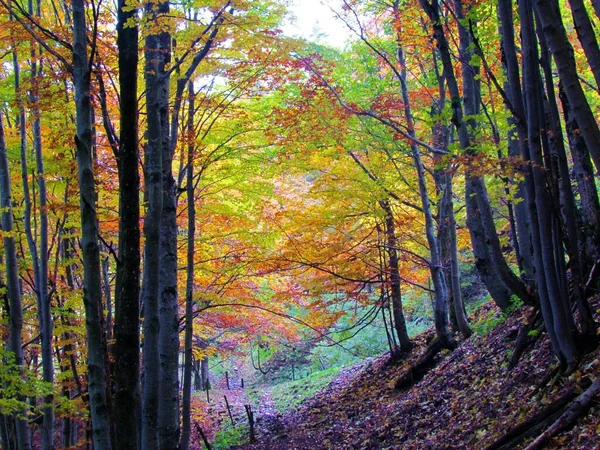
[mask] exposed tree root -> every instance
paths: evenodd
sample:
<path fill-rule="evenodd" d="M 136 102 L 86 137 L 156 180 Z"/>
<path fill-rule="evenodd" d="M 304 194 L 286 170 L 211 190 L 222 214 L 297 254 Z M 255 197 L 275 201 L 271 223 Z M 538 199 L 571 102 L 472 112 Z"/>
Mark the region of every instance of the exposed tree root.
<path fill-rule="evenodd" d="M 537 386 L 534 392 L 531 394 L 530 399 L 541 393 L 540 398 L 542 398 L 548 390 L 549 382 L 552 387 L 555 383 L 553 382 L 560 373 L 560 369 L 561 367 L 559 363 L 550 370 L 548 372 L 542 380 Z"/>
<path fill-rule="evenodd" d="M 430 343 L 424 353 L 416 363 L 407 370 L 395 383 L 395 389 L 402 390 L 408 389 L 423 378 L 427 373 L 430 370 L 437 365 L 436 357 L 445 347 L 438 338 L 434 338 Z"/>
<path fill-rule="evenodd" d="M 590 406 L 593 399 L 600 391 L 600 378 L 597 378 L 589 388 L 576 398 L 568 409 L 543 433 L 539 436 L 530 444 L 526 448 L 526 450 L 538 450 L 544 448 L 549 439 L 561 432 L 569 429 L 573 426 L 580 416 L 584 415 Z"/>
<path fill-rule="evenodd" d="M 524 324 L 520 328 L 516 339 L 513 353 L 509 365 L 510 369 L 515 368 L 523 354 L 535 341 L 535 338 L 530 337 L 530 333 L 535 327 L 540 318 L 540 309 L 536 307 L 531 310 L 527 316 Z"/>
<path fill-rule="evenodd" d="M 588 380 L 577 386 L 573 387 L 555 401 L 529 419 L 510 430 L 485 449 L 486 450 L 508 450 L 514 448 L 525 440 L 534 436 L 538 435 L 540 431 L 563 415 L 572 401 L 579 396 L 577 393 L 580 388 L 587 388 L 590 382 Z"/>

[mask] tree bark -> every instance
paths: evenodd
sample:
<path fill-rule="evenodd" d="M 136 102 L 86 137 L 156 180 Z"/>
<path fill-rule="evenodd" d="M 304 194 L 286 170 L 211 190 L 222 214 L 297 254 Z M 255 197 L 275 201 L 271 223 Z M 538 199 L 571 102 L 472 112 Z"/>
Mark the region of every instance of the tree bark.
<path fill-rule="evenodd" d="M 162 50 L 158 34 L 149 34 L 145 39 L 145 71 L 147 126 L 147 143 L 145 147 L 145 182 L 148 200 L 146 216 L 144 220 L 145 245 L 144 249 L 143 298 L 144 311 L 143 332 L 144 336 L 143 347 L 143 396 L 141 442 L 141 448 L 148 450 L 158 450 L 157 418 L 158 414 L 159 372 L 160 363 L 159 354 L 159 334 L 160 330 L 159 313 L 159 285 L 161 260 L 160 247 L 160 228 L 163 205 L 162 170 L 162 146 L 161 106 L 161 97 L 158 93 Z M 155 24 L 158 20 L 155 3 L 151 1 L 145 5 L 145 15 L 148 21 Z"/>
<path fill-rule="evenodd" d="M 399 269 L 398 249 L 393 212 L 388 200 L 383 200 L 378 202 L 384 213 L 386 244 L 386 252 L 388 256 L 388 266 L 391 296 L 393 319 L 394 317 L 394 326 L 400 345 L 401 352 L 409 352 L 413 345 L 408 335 L 405 318 L 403 310 L 400 278 Z"/>
<path fill-rule="evenodd" d="M 92 134 L 90 88 L 90 67 L 87 51 L 87 33 L 85 11 L 85 2 L 81 0 L 72 0 L 73 14 L 73 78 L 75 93 L 77 133 L 75 138 L 77 153 L 82 235 L 81 240 L 84 271 L 84 300 L 88 346 L 88 387 L 93 433 L 93 441 L 95 450 L 111 450 L 110 424 L 106 392 L 105 365 L 102 337 L 101 314 L 100 310 L 102 297 L 101 287 L 100 260 L 98 241 L 98 222 L 96 208 L 95 182 L 93 173 L 92 152 Z"/>
<path fill-rule="evenodd" d="M 523 69 L 525 90 L 529 151 L 534 191 L 533 195 L 529 198 L 530 204 L 534 198 L 537 217 L 532 214 L 532 230 L 537 284 L 543 318 L 557 356 L 570 365 L 574 364 L 577 353 L 573 334 L 568 323 L 568 316 L 570 309 L 566 310 L 561 296 L 556 263 L 556 255 L 554 250 L 552 222 L 553 218 L 553 209 L 546 182 L 540 135 L 541 125 L 539 108 L 542 103 L 540 96 L 541 90 L 538 63 L 537 41 L 533 24 L 533 12 L 530 0 L 523 0 L 519 4 L 522 31 Z"/>
<path fill-rule="evenodd" d="M 177 280 L 177 188 L 172 171 L 174 148 L 171 143 L 169 120 L 170 78 L 168 70 L 171 60 L 171 33 L 163 30 L 158 37 L 161 49 L 161 55 L 158 66 L 158 90 L 162 148 L 162 184 L 163 206 L 160 224 L 160 258 L 159 297 L 159 320 L 160 324 L 159 343 L 160 377 L 159 390 L 158 427 L 159 449 L 164 450 L 172 450 L 178 446 L 180 434 L 179 421 L 180 417 L 179 402 L 179 381 L 178 377 L 179 339 L 178 293 Z M 169 14 L 170 1 L 159 2 L 159 14 Z"/>
<path fill-rule="evenodd" d="M 593 342 L 596 338 L 596 327 L 590 305 L 584 295 L 584 274 L 581 263 L 580 252 L 580 231 L 577 219 L 578 217 L 564 142 L 563 132 L 555 93 L 550 54 L 543 33 L 539 32 L 539 37 L 541 57 L 540 62 L 544 72 L 548 111 L 547 113 L 549 125 L 547 134 L 551 147 L 550 163 L 552 176 L 546 178 L 552 182 L 553 209 L 560 208 L 560 216 L 557 212 L 554 226 L 556 239 L 555 246 L 556 258 L 560 268 L 559 276 L 563 291 L 561 296 L 568 318 L 573 318 L 570 309 L 569 283 L 565 261 L 565 248 L 569 258 L 571 282 L 571 295 L 575 302 L 579 311 L 582 334 L 589 343 Z"/>
<path fill-rule="evenodd" d="M 594 176 L 593 167 L 585 142 L 579 132 L 579 127 L 570 107 L 569 102 L 561 85 L 559 93 L 562 104 L 567 133 L 573 164 L 572 171 L 576 182 L 580 205 L 579 214 L 575 217 L 580 217 L 583 246 L 581 250 L 581 263 L 586 279 L 591 272 L 594 265 L 600 258 L 600 204 Z"/>
<path fill-rule="evenodd" d="M 513 4 L 512 0 L 498 0 L 498 13 L 502 38 L 502 48 L 508 83 L 507 93 L 511 103 L 510 108 L 513 113 L 518 141 L 517 146 L 518 152 L 514 151 L 508 155 L 515 158 L 525 154 L 527 143 L 527 132 L 525 106 L 521 86 L 521 77 L 519 71 L 519 65 L 514 37 L 515 33 L 514 27 Z M 517 198 L 522 200 L 515 203 L 516 227 L 521 259 L 520 264 L 523 270 L 527 285 L 535 283 L 533 260 L 533 251 L 531 239 L 530 220 L 527 207 L 528 203 L 527 196 L 526 182 L 521 181 L 517 189 Z M 526 175 L 531 171 L 528 165 L 521 165 L 518 170 Z"/>
<path fill-rule="evenodd" d="M 600 0 L 591 0 L 592 5 L 597 16 L 600 18 Z"/>
<path fill-rule="evenodd" d="M 114 390 L 116 437 L 116 447 L 121 450 L 138 449 L 138 435 L 137 431 L 139 404 L 139 359 L 140 337 L 139 333 L 140 299 L 140 182 L 138 164 L 139 153 L 138 140 L 138 85 L 137 81 L 138 69 L 138 44 L 137 9 L 126 7 L 126 0 L 119 0 L 117 15 L 117 42 L 119 53 L 120 119 L 120 131 L 119 148 L 117 157 L 119 180 L 119 237 L 117 269 L 115 291 L 115 321 L 114 328 L 115 340 L 114 353 L 115 357 Z M 129 24 L 133 20 L 136 25 Z"/>
<path fill-rule="evenodd" d="M 2 119 L 2 115 L 0 113 L 0 206 L 2 210 L 2 225 L 5 261 L 6 283 L 9 311 L 9 324 L 8 349 L 14 354 L 15 364 L 20 368 L 22 377 L 23 362 L 22 335 L 23 322 L 21 297 L 15 239 L 12 234 L 14 230 L 9 166 Z M 21 410 L 15 419 L 18 450 L 31 450 L 30 432 L 25 410 Z M 24 397 L 19 400 L 25 401 Z"/>
<path fill-rule="evenodd" d="M 464 338 L 469 338 L 473 332 L 469 326 L 464 306 L 461 290 L 461 283 L 459 263 L 458 257 L 457 242 L 456 223 L 452 198 L 453 189 L 452 174 L 445 174 L 446 180 L 446 184 L 444 194 L 448 207 L 447 216 L 449 236 L 448 235 L 450 264 L 451 268 L 450 272 L 454 312 L 459 330 Z"/>
<path fill-rule="evenodd" d="M 534 0 L 534 4 L 540 20 L 548 45 L 556 63 L 560 79 L 564 87 L 565 93 L 571 105 L 573 113 L 579 125 L 582 134 L 597 170 L 600 166 L 600 129 L 579 81 L 573 49 L 568 39 L 564 25 L 561 18 L 558 0 Z"/>
<path fill-rule="evenodd" d="M 194 139 L 194 115 L 195 111 L 193 83 L 189 82 L 189 107 L 187 128 L 189 143 L 186 179 L 187 187 L 188 228 L 187 245 L 187 270 L 186 293 L 185 326 L 185 344 L 182 409 L 182 430 L 179 448 L 183 450 L 189 450 L 191 430 L 191 402 L 193 351 L 193 299 L 194 277 L 194 254 L 195 232 L 194 167 L 195 148 Z"/>
<path fill-rule="evenodd" d="M 456 344 L 449 331 L 448 307 L 448 291 L 440 253 L 440 249 L 435 230 L 435 222 L 433 217 L 425 172 L 419 149 L 413 139 L 411 143 L 411 153 L 417 173 L 422 208 L 425 220 L 426 236 L 429 247 L 430 257 L 430 271 L 435 290 L 434 321 L 437 335 L 442 345 L 448 348 L 454 348 Z M 398 62 L 400 66 L 399 79 L 404 106 L 404 114 L 409 134 L 412 138 L 416 137 L 409 95 L 404 51 L 399 34 L 397 40 L 397 52 Z M 396 14 L 398 14 L 398 1 L 394 5 Z"/>
<path fill-rule="evenodd" d="M 594 29 L 583 0 L 569 0 L 570 7 L 575 26 L 576 33 L 584 51 L 597 85 L 600 89 L 600 50 Z"/>
<path fill-rule="evenodd" d="M 54 380 L 54 365 L 52 351 L 52 329 L 53 329 L 48 288 L 48 220 L 47 193 L 42 148 L 41 125 L 41 118 L 39 106 L 39 94 L 38 77 L 41 72 L 41 68 L 38 64 L 38 56 L 34 45 L 31 51 L 31 91 L 29 97 L 32 107 L 31 119 L 36 168 L 36 175 L 38 188 L 39 208 L 39 247 L 37 253 L 38 259 L 33 263 L 38 265 L 38 277 L 36 284 L 39 323 L 41 338 L 43 377 L 44 381 L 52 384 Z M 55 397 L 51 394 L 44 398 L 45 408 L 44 406 L 42 433 L 42 449 L 47 450 L 54 450 L 53 438 L 55 417 L 53 403 Z M 28 4 L 29 14 L 39 18 L 39 11 L 35 12 L 33 6 L 33 2 L 29 0 Z"/>

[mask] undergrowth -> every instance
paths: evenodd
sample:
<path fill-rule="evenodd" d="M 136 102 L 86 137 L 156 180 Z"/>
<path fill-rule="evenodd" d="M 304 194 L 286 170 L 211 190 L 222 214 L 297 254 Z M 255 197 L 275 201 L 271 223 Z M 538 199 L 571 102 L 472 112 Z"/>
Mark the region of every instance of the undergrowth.
<path fill-rule="evenodd" d="M 226 450 L 235 445 L 242 445 L 248 441 L 248 426 L 243 424 L 233 426 L 227 423 L 228 424 L 223 424 L 223 428 L 216 432 L 214 439 L 211 445 L 213 450 Z"/>
<path fill-rule="evenodd" d="M 313 373 L 307 377 L 300 380 L 284 382 L 273 387 L 272 394 L 275 404 L 276 409 L 281 412 L 284 412 L 297 407 L 307 399 L 312 397 L 320 390 L 329 384 L 340 372 L 343 367 L 332 367 L 328 369 Z"/>

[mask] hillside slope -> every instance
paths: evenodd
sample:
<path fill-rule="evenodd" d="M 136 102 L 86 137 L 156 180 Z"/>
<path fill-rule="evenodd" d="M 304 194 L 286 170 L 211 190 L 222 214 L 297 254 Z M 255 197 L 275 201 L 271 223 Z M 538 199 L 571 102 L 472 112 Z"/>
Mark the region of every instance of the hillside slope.
<path fill-rule="evenodd" d="M 600 377 L 600 350 L 583 357 L 579 370 L 567 377 L 551 377 L 555 366 L 547 336 L 543 334 L 523 356 L 515 368 L 509 369 L 508 364 L 519 325 L 525 312 L 521 309 L 484 336 L 476 335 L 462 343 L 456 351 L 442 355 L 437 365 L 421 381 L 404 391 L 394 390 L 394 383 L 421 354 L 432 333 L 421 334 L 416 340 L 418 347 L 407 360 L 395 365 L 389 364 L 386 355 L 345 370 L 324 390 L 292 412 L 284 414 L 270 413 L 259 418 L 258 443 L 241 447 L 251 449 L 485 449 L 514 427 L 540 412 L 571 389 L 581 392 L 580 385 Z M 600 403 L 596 397 L 589 412 L 572 429 L 553 438 L 546 448 L 565 449 L 600 449 Z M 521 448 L 542 432 L 544 428 L 534 432 L 519 445 L 511 444 L 508 448 Z M 600 305 L 597 301 L 593 310 L 600 311 Z"/>

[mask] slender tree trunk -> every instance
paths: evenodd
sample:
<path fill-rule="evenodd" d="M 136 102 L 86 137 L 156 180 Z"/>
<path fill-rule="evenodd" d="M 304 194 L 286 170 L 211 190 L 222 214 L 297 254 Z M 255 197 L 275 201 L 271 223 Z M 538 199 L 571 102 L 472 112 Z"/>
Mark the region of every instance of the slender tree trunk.
<path fill-rule="evenodd" d="M 47 194 L 44 166 L 42 151 L 41 122 L 39 104 L 38 79 L 41 69 L 38 65 L 36 49 L 32 49 L 31 78 L 32 89 L 29 100 L 32 104 L 32 119 L 33 145 L 35 154 L 39 203 L 39 244 L 38 253 L 39 277 L 36 281 L 36 286 L 38 301 L 38 312 L 41 335 L 43 377 L 44 381 L 52 384 L 54 380 L 54 367 L 52 353 L 52 318 L 50 308 L 50 300 L 48 290 L 48 227 Z M 44 450 L 51 450 L 55 447 L 53 441 L 54 431 L 54 411 L 53 402 L 54 397 L 51 393 L 43 399 L 46 405 L 44 409 L 42 433 L 42 446 Z M 29 0 L 29 13 L 36 16 L 33 10 L 32 0 Z"/>
<path fill-rule="evenodd" d="M 580 203 L 580 213 L 575 217 L 580 217 L 583 246 L 581 250 L 581 262 L 586 280 L 591 272 L 595 263 L 600 259 L 600 207 L 592 163 L 585 143 L 579 132 L 578 124 L 572 113 L 569 103 L 561 87 L 559 94 L 563 108 L 568 139 L 573 162 L 573 175 L 575 179 Z"/>
<path fill-rule="evenodd" d="M 569 0 L 570 7 L 578 38 L 582 46 L 596 82 L 597 85 L 600 89 L 600 50 L 594 29 L 583 0 Z"/>
<path fill-rule="evenodd" d="M 145 182 L 148 198 L 147 212 L 144 221 L 145 246 L 144 251 L 143 296 L 144 313 L 143 330 L 144 334 L 143 349 L 143 398 L 141 448 L 145 450 L 158 450 L 158 396 L 160 383 L 159 372 L 160 363 L 159 354 L 159 334 L 160 330 L 159 313 L 159 287 L 161 259 L 160 248 L 160 228 L 163 205 L 162 160 L 163 147 L 162 143 L 161 108 L 161 97 L 158 92 L 162 54 L 159 35 L 150 33 L 145 40 L 145 70 L 147 125 L 147 143 L 145 147 Z M 157 20 L 156 4 L 151 1 L 145 6 L 145 14 L 149 22 L 156 24 Z"/>
<path fill-rule="evenodd" d="M 436 237 L 435 228 L 435 222 L 432 213 L 425 172 L 419 149 L 415 143 L 411 140 L 411 153 L 417 173 L 419 186 L 419 190 L 423 212 L 425 219 L 426 235 L 430 253 L 430 270 L 435 292 L 434 319 L 437 336 L 443 345 L 449 348 L 457 346 L 449 332 L 448 307 L 448 291 L 440 253 L 439 243 Z M 416 136 L 408 92 L 406 67 L 403 47 L 399 36 L 397 36 L 397 54 L 400 67 L 400 83 L 404 106 L 404 113 L 409 135 L 414 138 Z M 394 3 L 395 13 L 398 14 L 398 3 Z"/>
<path fill-rule="evenodd" d="M 113 336 L 113 311 L 112 296 L 110 278 L 110 265 L 108 257 L 103 257 L 101 261 L 102 278 L 103 292 L 105 300 L 104 308 L 106 311 L 106 315 L 104 325 L 104 331 L 107 342 L 112 340 Z M 105 250 L 104 245 L 101 250 Z"/>
<path fill-rule="evenodd" d="M 408 334 L 402 303 L 401 284 L 399 271 L 398 246 L 397 242 L 393 212 L 388 200 L 383 200 L 378 202 L 384 212 L 386 243 L 386 252 L 388 256 L 388 267 L 390 286 L 393 317 L 394 319 L 394 326 L 400 345 L 401 351 L 408 352 L 413 346 Z"/>
<path fill-rule="evenodd" d="M 179 386 L 178 374 L 179 336 L 178 296 L 177 279 L 177 188 L 172 171 L 174 148 L 171 143 L 169 124 L 169 115 L 170 79 L 168 72 L 171 55 L 171 37 L 169 32 L 163 32 L 158 36 L 162 50 L 158 68 L 159 78 L 158 82 L 159 110 L 161 122 L 162 157 L 162 183 L 163 205 L 160 226 L 160 244 L 159 319 L 160 323 L 159 346 L 160 370 L 158 421 L 159 449 L 164 450 L 171 450 L 177 447 L 180 435 Z M 159 4 L 159 14 L 169 14 L 169 0 Z"/>
<path fill-rule="evenodd" d="M 87 51 L 87 32 L 85 12 L 85 2 L 81 0 L 72 0 L 74 41 L 73 42 L 73 77 L 75 93 L 77 129 L 76 140 L 79 181 L 82 236 L 81 240 L 84 271 L 84 299 L 88 348 L 88 386 L 93 433 L 94 449 L 99 450 L 111 450 L 110 420 L 106 393 L 105 364 L 102 340 L 101 311 L 100 311 L 102 295 L 101 288 L 100 259 L 98 241 L 98 222 L 96 210 L 95 180 L 93 175 L 91 105 L 90 96 L 90 67 Z"/>
<path fill-rule="evenodd" d="M 467 188 L 473 195 L 466 194 L 467 217 L 472 220 L 480 220 L 484 236 L 471 232 L 472 246 L 480 248 L 487 244 L 490 257 L 502 281 L 508 288 L 525 301 L 530 301 L 530 295 L 525 285 L 509 268 L 502 254 L 484 181 L 482 177 L 474 174 L 471 168 L 467 168 L 466 178 Z M 466 156 L 475 156 L 466 122 L 464 124 L 463 104 L 457 82 L 447 40 L 440 19 L 438 0 L 430 2 L 426 0 L 420 0 L 422 6 L 429 17 L 433 27 L 444 71 L 444 76 L 446 80 L 451 98 L 452 112 L 452 121 L 458 131 L 460 145 Z M 510 303 L 499 303 L 500 308 L 506 308 Z M 483 239 L 486 244 L 473 242 L 476 239 Z M 476 98 L 470 98 L 471 102 L 476 105 Z M 489 279 L 492 274 L 488 271 L 486 275 Z M 470 92 L 466 91 L 465 96 Z"/>
<path fill-rule="evenodd" d="M 466 182 L 471 183 L 473 190 L 476 194 L 472 200 L 476 201 L 487 243 L 489 250 L 489 254 L 503 282 L 513 293 L 526 302 L 530 301 L 530 295 L 525 284 L 519 279 L 509 267 L 502 253 L 484 177 L 477 173 L 477 169 L 470 169 L 466 177 Z M 475 79 L 479 69 L 470 65 L 470 61 L 472 57 L 472 44 L 471 34 L 462 24 L 465 19 L 465 14 L 461 0 L 455 0 L 455 9 L 459 24 L 460 49 L 462 65 L 463 91 L 463 97 L 464 113 L 468 116 L 466 120 L 461 119 L 465 128 L 463 132 L 469 138 L 464 141 L 467 146 L 463 146 L 468 156 L 476 157 L 478 151 L 470 146 L 474 143 L 475 130 L 480 126 L 476 117 L 480 112 L 481 95 L 479 82 Z M 473 201 L 467 201 L 467 209 Z M 506 308 L 509 305 L 498 305 Z"/>
<path fill-rule="evenodd" d="M 117 263 L 117 270 L 115 292 L 115 323 L 114 327 L 115 341 L 114 352 L 115 356 L 114 393 L 116 432 L 116 448 L 122 450 L 138 449 L 138 435 L 137 431 L 139 404 L 139 352 L 140 344 L 139 325 L 140 307 L 139 303 L 140 291 L 140 183 L 138 163 L 139 154 L 138 139 L 138 44 L 137 9 L 128 7 L 125 0 L 119 0 L 118 8 L 117 39 L 119 58 L 120 110 L 121 115 L 118 159 L 119 181 L 119 259 Z"/>
<path fill-rule="evenodd" d="M 540 133 L 541 127 L 539 106 L 542 105 L 537 45 L 533 23 L 533 12 L 530 0 L 522 0 L 519 4 L 522 32 L 522 40 L 525 87 L 529 151 L 532 165 L 532 175 L 535 192 L 534 197 L 537 213 L 536 222 L 532 222 L 532 228 L 538 290 L 543 317 L 556 354 L 569 365 L 574 364 L 577 354 L 574 338 L 567 315 L 571 310 L 565 307 L 561 296 L 553 240 L 553 209 L 546 183 Z"/>
<path fill-rule="evenodd" d="M 452 181 L 453 177 L 451 173 L 445 174 L 446 180 L 446 184 L 444 194 L 448 206 L 447 217 L 449 236 L 448 236 L 450 264 L 451 268 L 450 273 L 454 312 L 459 330 L 466 339 L 471 336 L 472 331 L 469 326 L 464 306 L 461 290 L 461 281 L 458 257 L 457 242 L 456 223 L 452 198 L 453 186 Z"/>
<path fill-rule="evenodd" d="M 539 36 L 541 55 L 541 63 L 544 73 L 547 96 L 549 130 L 547 134 L 551 145 L 552 180 L 554 189 L 554 209 L 560 208 L 561 215 L 556 213 L 555 230 L 556 239 L 555 246 L 555 254 L 560 268 L 559 275 L 563 293 L 561 297 L 564 305 L 567 318 L 573 318 L 570 309 L 569 285 L 565 263 L 565 247 L 569 258 L 569 262 L 572 288 L 571 293 L 579 311 L 580 321 L 583 335 L 590 344 L 596 340 L 596 328 L 590 305 L 584 297 L 583 273 L 580 256 L 580 243 L 581 239 L 578 224 L 574 193 L 572 189 L 563 134 L 554 86 L 550 54 L 543 34 L 540 29 Z"/>
<path fill-rule="evenodd" d="M 180 438 L 179 417 L 179 382 L 178 378 L 179 326 L 177 277 L 177 187 L 172 171 L 173 157 L 177 145 L 179 116 L 185 87 L 199 64 L 206 56 L 211 48 L 219 29 L 219 25 L 223 23 L 225 10 L 230 6 L 228 1 L 218 13 L 202 50 L 196 53 L 184 76 L 177 80 L 175 102 L 169 124 L 169 110 L 170 78 L 168 71 L 171 55 L 171 37 L 169 32 L 163 32 L 159 35 L 162 51 L 162 56 L 158 67 L 160 76 L 157 86 L 160 99 L 160 111 L 163 153 L 162 168 L 163 194 L 163 210 L 160 227 L 160 249 L 161 253 L 160 278 L 160 306 L 159 311 L 160 329 L 159 348 L 161 365 L 160 373 L 158 423 L 159 445 L 162 450 L 171 450 L 177 446 Z M 159 13 L 164 14 L 169 12 L 169 1 L 159 2 Z"/>
<path fill-rule="evenodd" d="M 508 155 L 515 158 L 525 154 L 527 143 L 527 131 L 525 107 L 521 87 L 521 79 L 514 37 L 515 33 L 514 27 L 513 6 L 512 0 L 498 0 L 498 9 L 502 38 L 502 49 L 507 72 L 508 88 L 507 92 L 511 103 L 518 140 L 517 146 L 518 152 L 512 152 Z M 527 207 L 528 202 L 527 195 L 526 182 L 520 182 L 517 189 L 517 198 L 522 200 L 515 203 L 515 208 L 517 235 L 520 250 L 521 264 L 527 284 L 532 284 L 535 280 L 533 261 L 533 251 L 531 239 L 530 220 Z M 523 165 L 518 169 L 526 174 L 530 174 L 530 166 Z"/>
<path fill-rule="evenodd" d="M 186 300 L 185 321 L 185 348 L 183 382 L 182 415 L 182 433 L 179 448 L 183 450 L 189 450 L 191 430 L 191 394 L 193 355 L 192 351 L 193 345 L 193 298 L 194 276 L 195 215 L 194 184 L 194 159 L 195 155 L 194 130 L 194 116 L 195 112 L 193 83 L 189 82 L 189 106 L 187 130 L 189 143 L 188 147 L 187 176 L 187 201 L 188 215 L 187 260 Z"/>
<path fill-rule="evenodd" d="M 24 208 L 24 215 L 23 219 L 25 232 L 33 263 L 34 281 L 38 284 L 39 274 L 39 268 L 37 254 L 37 250 L 31 229 L 31 198 L 29 192 L 26 149 L 27 143 L 25 109 L 23 103 L 23 96 L 21 92 L 20 73 L 20 68 L 15 41 L 13 53 L 13 63 L 15 86 L 15 93 L 19 110 L 19 116 L 18 121 L 20 137 L 21 174 L 23 186 Z M 9 287 L 12 281 L 7 279 L 7 293 L 9 297 L 9 304 L 12 304 L 11 289 L 14 295 L 18 295 L 18 298 L 14 297 L 14 317 L 11 313 L 9 325 L 9 349 L 14 352 L 17 365 L 22 366 L 23 356 L 21 345 L 22 315 L 22 309 L 20 305 L 21 295 L 17 272 L 14 273 L 17 278 L 16 287 Z M 3 225 L 2 229 L 6 232 L 12 228 L 13 215 L 11 210 L 3 209 L 12 207 L 11 201 L 10 180 L 8 169 L 8 161 L 6 161 L 7 167 L 6 180 L 2 179 L 2 209 L 7 212 L 2 214 Z M 29 425 L 27 420 L 21 420 L 15 419 L 17 441 L 19 450 L 26 449 L 31 449 L 31 439 Z M 4 154 L 0 158 L 6 158 L 6 147 L 2 123 L 0 121 L 0 149 Z M 7 278 L 11 278 L 13 269 L 18 271 L 17 267 L 12 267 L 13 261 L 6 255 L 6 266 Z M 9 214 L 9 221 L 5 226 L 4 221 L 4 214 Z M 5 252 L 10 251 L 10 244 L 5 244 Z M 16 253 L 14 238 L 11 245 Z M 13 328 L 15 336 L 11 340 Z M 12 10 L 9 18 L 13 20 Z M 6 205 L 4 196 L 7 196 Z M 22 417 L 26 417 L 23 411 Z M 17 343 L 17 332 L 18 334 L 18 346 Z"/>
<path fill-rule="evenodd" d="M 579 81 L 573 49 L 568 39 L 564 25 L 561 18 L 558 0 L 535 0 L 534 4 L 537 12 L 550 50 L 553 56 L 558 70 L 559 76 L 572 109 L 574 116 L 578 123 L 582 134 L 597 170 L 600 166 L 600 129 Z"/>
<path fill-rule="evenodd" d="M 13 223 L 13 213 L 12 209 L 10 175 L 2 118 L 0 113 L 0 206 L 2 210 L 2 226 L 4 246 L 5 268 L 7 281 L 6 285 L 9 307 L 9 331 L 8 348 L 14 355 L 16 365 L 22 369 L 23 365 L 22 334 L 23 322 L 21 297 L 15 240 L 12 234 L 14 230 Z M 15 417 L 18 450 L 31 450 L 31 445 L 29 425 L 26 416 L 25 410 L 19 412 L 19 417 Z M 20 398 L 21 402 L 26 399 Z"/>

